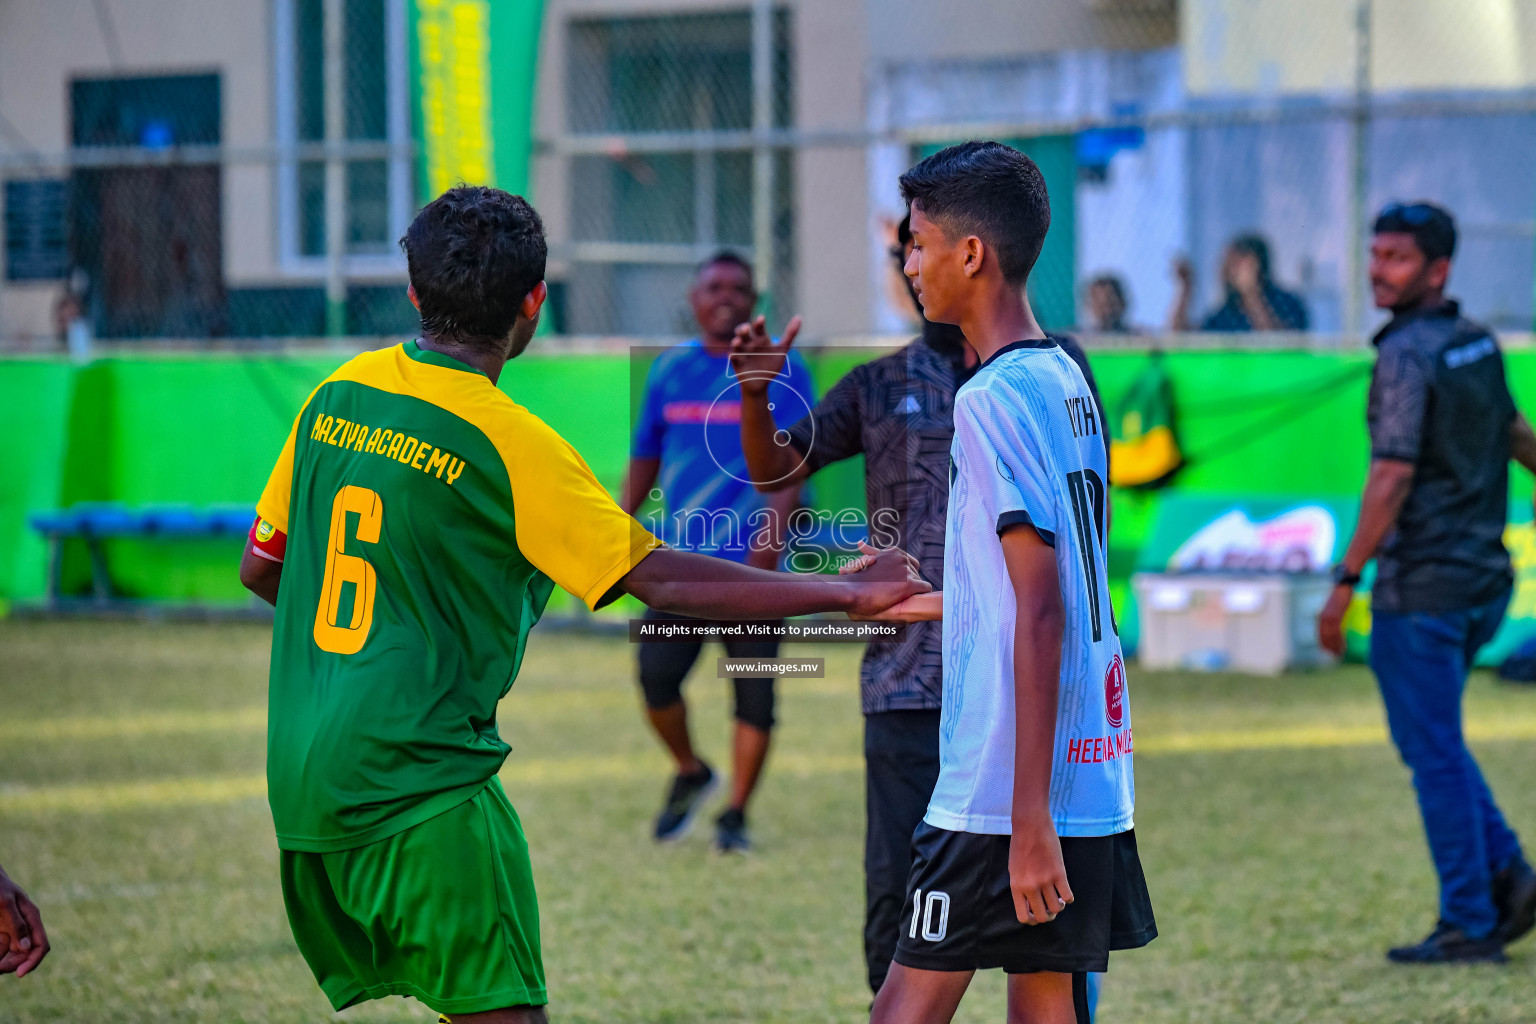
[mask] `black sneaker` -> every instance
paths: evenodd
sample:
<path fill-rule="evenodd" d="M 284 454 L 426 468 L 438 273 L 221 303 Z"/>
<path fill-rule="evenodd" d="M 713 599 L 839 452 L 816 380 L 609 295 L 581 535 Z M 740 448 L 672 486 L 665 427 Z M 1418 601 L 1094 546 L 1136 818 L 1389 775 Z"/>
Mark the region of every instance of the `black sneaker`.
<path fill-rule="evenodd" d="M 689 775 L 678 774 L 674 777 L 662 809 L 655 822 L 654 835 L 657 842 L 672 842 L 680 839 L 687 833 L 700 807 L 714 791 L 718 784 L 718 778 L 708 765 L 704 764 L 701 772 Z"/>
<path fill-rule="evenodd" d="M 1518 860 L 1496 874 L 1493 880 L 1493 898 L 1499 913 L 1499 921 L 1494 936 L 1507 945 L 1526 936 L 1536 925 L 1536 872 L 1522 860 Z"/>
<path fill-rule="evenodd" d="M 1429 936 L 1418 944 L 1390 949 L 1386 957 L 1394 963 L 1411 964 L 1471 963 L 1475 962 L 1504 963 L 1506 959 L 1502 941 L 1493 936 L 1480 940 L 1469 939 L 1459 928 L 1440 922 Z"/>
<path fill-rule="evenodd" d="M 720 854 L 741 853 L 750 852 L 751 843 L 747 830 L 744 814 L 740 809 L 731 808 L 722 813 L 717 820 L 715 848 Z"/>

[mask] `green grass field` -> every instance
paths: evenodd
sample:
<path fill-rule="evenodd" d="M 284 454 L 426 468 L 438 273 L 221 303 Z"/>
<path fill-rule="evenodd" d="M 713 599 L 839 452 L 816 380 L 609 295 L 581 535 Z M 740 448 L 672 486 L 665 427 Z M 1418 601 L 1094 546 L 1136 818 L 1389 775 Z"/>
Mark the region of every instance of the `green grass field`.
<path fill-rule="evenodd" d="M 0 860 L 42 906 L 55 951 L 30 979 L 0 978 L 0 1022 L 297 1022 L 335 1019 L 291 943 L 278 892 L 275 849 L 261 781 L 268 630 L 254 626 L 176 626 L 0 622 Z M 1536 939 L 1514 949 L 1506 967 L 1394 969 L 1380 955 L 1387 944 L 1417 938 L 1433 924 L 1434 886 L 1406 773 L 1385 741 L 1378 702 L 1368 673 L 1356 668 L 1276 680 L 1131 673 L 1137 733 L 1138 835 L 1163 936 L 1147 949 L 1114 958 L 1100 1014 L 1103 1022 L 1536 1021 Z M 828 679 L 783 685 L 780 740 L 753 817 L 759 851 L 744 860 L 712 856 L 703 828 L 679 847 L 657 849 L 646 834 L 667 766 L 641 722 L 628 643 L 612 639 L 536 632 L 522 677 L 503 707 L 501 729 L 515 748 L 502 776 L 529 833 L 540 891 L 553 1020 L 571 1022 L 861 1021 L 868 1002 L 860 956 L 862 789 L 855 647 L 827 647 Z M 1468 699 L 1469 726 L 1492 785 L 1517 828 L 1536 841 L 1536 690 L 1502 687 L 1479 675 Z M 690 683 L 697 732 L 707 751 L 722 756 L 728 732 L 725 684 L 713 680 L 713 653 Z M 393 999 L 357 1007 L 338 1018 L 358 1022 L 435 1020 L 421 1004 Z M 980 977 L 960 1013 L 963 1021 L 1001 1020 L 1001 977 Z"/>

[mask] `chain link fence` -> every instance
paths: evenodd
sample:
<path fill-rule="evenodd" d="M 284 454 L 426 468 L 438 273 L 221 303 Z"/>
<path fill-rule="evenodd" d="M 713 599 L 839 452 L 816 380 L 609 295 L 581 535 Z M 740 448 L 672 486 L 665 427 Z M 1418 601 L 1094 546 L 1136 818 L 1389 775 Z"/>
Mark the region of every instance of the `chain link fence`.
<path fill-rule="evenodd" d="M 1073 4 L 966 5 L 947 14 L 962 30 L 901 1 L 866 5 L 864 108 L 858 121 L 827 129 L 816 108 L 829 98 L 800 87 L 845 42 L 794 29 L 803 7 L 775 8 L 773 126 L 748 130 L 749 13 L 573 19 L 567 31 L 566 119 L 542 126 L 552 174 L 570 179 L 573 230 L 562 247 L 569 331 L 627 335 L 687 333 L 686 264 L 717 244 L 747 247 L 751 147 L 769 142 L 778 156 L 774 189 L 795 201 L 774 211 L 770 315 L 781 324 L 816 283 L 790 253 L 845 249 L 869 268 L 872 288 L 848 288 L 839 333 L 909 331 L 913 313 L 884 247 L 902 211 L 895 180 L 907 165 L 945 144 L 973 137 L 1001 138 L 1039 163 L 1053 195 L 1053 226 L 1031 284 L 1036 311 L 1047 326 L 1142 342 L 1148 334 L 1192 333 L 1307 332 L 1276 344 L 1358 344 L 1383 315 L 1370 308 L 1364 259 L 1372 213 L 1389 200 L 1427 198 L 1453 209 L 1463 234 L 1452 285 L 1471 311 L 1505 333 L 1531 330 L 1536 250 L 1536 5 L 1528 0 L 1297 0 L 1084 0 Z M 803 213 L 820 189 L 847 186 L 814 178 L 817 153 L 859 146 L 868 172 L 845 202 L 862 206 L 872 230 L 852 239 Z"/>
<path fill-rule="evenodd" d="M 560 306 L 561 329 L 575 334 L 684 335 L 695 329 L 682 301 L 698 261 L 727 248 L 772 264 L 761 285 L 772 308 L 794 307 L 794 147 L 755 145 L 757 136 L 789 134 L 794 122 L 794 81 L 789 10 L 768 10 L 755 27 L 753 10 L 742 10 L 629 17 L 577 17 L 565 24 L 567 131 L 552 139 L 570 176 L 571 232 L 555 254 L 566 265 Z M 754 30 L 762 31 L 769 65 L 759 71 L 754 61 Z"/>
<path fill-rule="evenodd" d="M 577 336 L 677 337 L 695 329 L 684 297 L 696 263 L 722 247 L 753 258 L 772 321 L 805 311 L 811 333 L 892 335 L 910 331 L 914 314 L 887 250 L 902 211 L 895 178 L 915 160 L 945 143 L 984 136 L 1014 143 L 1040 164 L 1053 196 L 1054 224 L 1030 288 L 1046 326 L 1138 341 L 1168 332 L 1306 330 L 1310 344 L 1358 343 L 1380 317 L 1369 307 L 1364 260 L 1370 214 L 1388 199 L 1435 199 L 1458 215 L 1462 237 L 1451 285 L 1471 313 L 1506 333 L 1530 330 L 1536 275 L 1536 0 L 1041 0 L 925 6 L 912 0 L 791 0 L 701 6 L 676 0 L 593 4 L 548 0 L 532 193 L 551 227 L 551 330 Z M 405 0 L 338 0 L 340 19 L 328 44 L 327 0 L 271 0 L 269 52 L 247 71 L 65 75 L 63 144 L 41 144 L 26 92 L 0 85 L 5 264 L 0 290 L 0 344 L 12 349 L 63 347 L 73 331 L 102 341 L 269 344 L 336 333 L 385 340 L 414 330 L 396 243 L 418 201 Z M 82 5 L 142 19 L 150 6 Z"/>

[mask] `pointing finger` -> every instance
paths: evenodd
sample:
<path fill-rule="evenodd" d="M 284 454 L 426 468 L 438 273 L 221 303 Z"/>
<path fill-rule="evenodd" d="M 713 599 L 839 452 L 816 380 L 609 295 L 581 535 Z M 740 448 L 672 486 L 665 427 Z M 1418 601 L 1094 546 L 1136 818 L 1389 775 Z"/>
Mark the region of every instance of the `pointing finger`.
<path fill-rule="evenodd" d="M 802 325 L 802 318 L 797 315 L 792 318 L 786 326 L 783 332 L 781 340 L 781 347 L 787 349 L 792 345 L 800 330 Z"/>

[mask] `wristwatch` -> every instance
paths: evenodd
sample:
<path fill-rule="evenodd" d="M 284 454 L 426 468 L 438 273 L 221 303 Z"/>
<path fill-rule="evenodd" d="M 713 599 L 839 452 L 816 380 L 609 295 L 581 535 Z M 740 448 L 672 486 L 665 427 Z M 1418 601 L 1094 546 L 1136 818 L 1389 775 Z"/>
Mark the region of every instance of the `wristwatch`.
<path fill-rule="evenodd" d="M 1361 573 L 1350 571 L 1342 561 L 1333 566 L 1331 571 L 1330 576 L 1335 585 L 1348 586 L 1352 588 L 1358 585 L 1361 580 Z"/>

